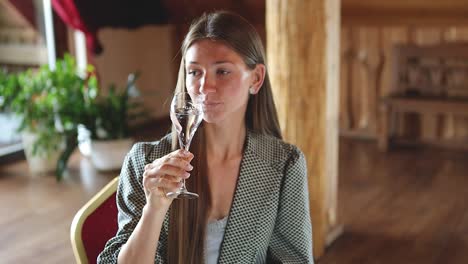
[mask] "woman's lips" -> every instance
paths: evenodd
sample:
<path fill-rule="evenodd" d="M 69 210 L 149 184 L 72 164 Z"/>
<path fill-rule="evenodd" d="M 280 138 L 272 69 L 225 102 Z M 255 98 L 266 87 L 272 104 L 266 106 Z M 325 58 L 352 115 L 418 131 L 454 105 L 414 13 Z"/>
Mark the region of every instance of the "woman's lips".
<path fill-rule="evenodd" d="M 204 103 L 203 101 L 203 105 L 204 109 L 205 109 L 209 110 L 214 108 L 222 104 L 219 102 L 209 102 L 205 101 Z"/>
<path fill-rule="evenodd" d="M 204 101 L 203 104 L 206 105 L 216 105 L 221 103 L 219 102 L 212 102 Z"/>

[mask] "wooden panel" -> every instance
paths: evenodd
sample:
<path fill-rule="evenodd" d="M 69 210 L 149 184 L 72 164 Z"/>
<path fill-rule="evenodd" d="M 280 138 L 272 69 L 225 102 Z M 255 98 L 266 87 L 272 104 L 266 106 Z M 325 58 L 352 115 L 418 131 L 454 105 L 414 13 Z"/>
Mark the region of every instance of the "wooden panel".
<path fill-rule="evenodd" d="M 352 86 L 350 87 L 353 98 L 351 101 L 354 118 L 353 128 L 359 130 L 363 130 L 365 127 L 365 121 L 363 121 L 363 115 L 362 110 L 366 108 L 362 106 L 366 101 L 360 100 L 363 96 L 362 91 L 366 89 L 360 86 L 366 85 L 365 79 L 364 72 L 358 60 L 356 59 L 361 45 L 361 35 L 363 35 L 361 28 L 352 28 L 351 35 L 351 42 L 353 42 L 353 46 L 354 48 L 352 52 L 353 56 L 353 60 L 351 62 L 351 82 Z M 355 99 L 359 98 L 359 101 Z"/>
<path fill-rule="evenodd" d="M 430 27 L 430 28 L 425 27 L 423 28 L 414 28 L 413 34 L 415 35 L 412 38 L 414 44 L 419 45 L 432 45 L 441 43 L 442 37 L 442 32 L 441 28 L 434 27 Z"/>
<path fill-rule="evenodd" d="M 352 76 L 351 72 L 352 70 L 351 66 L 353 47 L 350 45 L 353 43 L 350 38 L 351 30 L 349 27 L 341 27 L 341 47 L 340 45 L 341 52 L 340 75 L 340 130 L 350 130 L 353 125 L 353 116 L 351 103 L 352 95 L 350 91 Z"/>
<path fill-rule="evenodd" d="M 382 85 L 381 92 L 379 96 L 379 99 L 392 93 L 396 91 L 395 90 L 393 83 L 392 84 L 393 78 L 394 66 L 395 62 L 393 60 L 393 47 L 398 44 L 403 44 L 409 42 L 409 31 L 407 27 L 395 26 L 393 27 L 382 27 L 382 47 L 384 55 L 384 67 L 382 73 Z M 397 131 L 395 131 L 398 135 L 402 135 L 405 133 L 404 128 L 404 119 L 398 115 L 395 120 L 393 120 L 396 125 Z"/>
<path fill-rule="evenodd" d="M 175 86 L 175 78 L 176 72 L 173 72 L 173 55 L 177 51 L 173 42 L 174 26 L 155 26 L 149 25 L 130 30 L 121 28 L 105 28 L 100 30 L 99 37 L 102 44 L 106 47 L 100 55 L 93 58 L 95 66 L 99 74 L 100 83 L 105 91 L 114 83 L 118 88 L 125 87 L 128 74 L 138 70 L 141 74 L 137 82 L 140 92 L 143 94 L 142 99 L 145 107 L 152 118 L 160 118 L 168 115 L 169 109 L 168 98 L 171 98 L 171 94 Z"/>
<path fill-rule="evenodd" d="M 412 33 L 413 33 L 412 39 L 414 44 L 422 46 L 427 45 L 432 45 L 441 43 L 442 39 L 442 32 L 440 28 L 415 28 Z M 423 114 L 420 119 L 421 125 L 421 135 L 422 139 L 427 140 L 435 140 L 437 137 L 437 127 L 439 122 L 442 122 L 442 120 L 439 120 L 437 116 L 431 115 Z M 447 117 L 450 119 L 452 117 Z"/>
<path fill-rule="evenodd" d="M 342 59 L 341 90 L 342 96 L 340 100 L 341 132 L 342 134 L 360 137 L 375 138 L 375 130 L 371 129 L 375 124 L 371 114 L 372 105 L 382 97 L 392 92 L 392 48 L 395 44 L 408 42 L 423 45 L 452 42 L 468 41 L 468 26 L 441 26 L 425 27 L 412 25 L 392 26 L 371 26 L 350 24 L 352 25 L 343 25 L 342 42 L 346 45 L 342 49 Z M 399 128 L 398 135 L 411 138 L 422 136 L 424 138 L 434 140 L 463 140 L 468 137 L 468 120 L 461 117 L 447 115 L 438 117 L 426 115 L 425 117 L 409 114 L 392 122 Z M 380 86 L 374 85 L 376 90 L 364 95 L 364 91 L 368 92 L 372 82 L 371 77 L 366 71 L 362 63 L 363 51 L 374 52 L 368 58 L 378 58 L 378 54 L 382 54 L 383 66 L 381 77 Z M 344 125 L 345 116 L 347 120 L 347 126 Z M 349 97 L 344 99 L 345 94 Z M 347 111 L 346 115 L 343 111 Z"/>
<path fill-rule="evenodd" d="M 361 84 L 362 92 L 362 100 L 365 100 L 362 105 L 362 119 L 365 124 L 365 128 L 369 133 L 374 134 L 376 130 L 377 96 L 380 92 L 381 86 L 381 82 L 380 84 L 383 63 L 384 61 L 382 47 L 381 32 L 379 28 L 375 27 L 365 27 L 360 33 L 360 48 L 358 52 L 357 57 L 365 83 Z"/>
<path fill-rule="evenodd" d="M 378 97 L 386 96 L 394 92 L 392 85 L 393 63 L 392 58 L 393 46 L 400 44 L 404 44 L 408 42 L 408 29 L 405 27 L 400 27 L 397 26 L 393 27 L 385 27 L 381 28 L 382 32 L 382 48 L 384 56 L 384 64 L 382 74 L 381 92 Z"/>
<path fill-rule="evenodd" d="M 467 137 L 468 133 L 468 118 L 460 117 L 455 115 L 446 119 L 446 123 L 442 124 L 443 128 L 442 129 L 443 134 L 441 135 L 445 138 L 460 138 Z M 442 38 L 444 42 L 468 42 L 468 27 L 451 27 L 444 30 Z M 454 135 L 450 135 L 450 129 L 452 129 Z"/>
<path fill-rule="evenodd" d="M 443 33 L 443 38 L 445 42 L 468 42 L 468 27 L 449 27 L 445 29 Z"/>
<path fill-rule="evenodd" d="M 376 108 L 377 94 L 380 93 L 382 68 L 384 64 L 384 56 L 382 48 L 382 36 L 378 27 L 343 27 L 342 38 L 342 60 L 341 67 L 342 71 L 341 75 L 343 79 L 341 80 L 342 86 L 340 104 L 342 111 L 348 111 L 347 115 L 341 113 L 341 121 L 342 131 L 348 132 L 356 130 L 363 135 L 371 135 L 375 133 Z"/>

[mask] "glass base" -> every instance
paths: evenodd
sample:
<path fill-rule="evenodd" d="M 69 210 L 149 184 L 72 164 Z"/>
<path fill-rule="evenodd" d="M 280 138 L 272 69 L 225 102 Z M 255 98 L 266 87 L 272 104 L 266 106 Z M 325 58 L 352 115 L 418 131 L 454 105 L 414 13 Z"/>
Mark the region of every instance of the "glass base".
<path fill-rule="evenodd" d="M 181 199 L 196 199 L 200 196 L 198 194 L 190 192 L 184 189 L 179 189 L 178 191 L 172 192 L 167 193 L 166 195 L 168 198 Z"/>

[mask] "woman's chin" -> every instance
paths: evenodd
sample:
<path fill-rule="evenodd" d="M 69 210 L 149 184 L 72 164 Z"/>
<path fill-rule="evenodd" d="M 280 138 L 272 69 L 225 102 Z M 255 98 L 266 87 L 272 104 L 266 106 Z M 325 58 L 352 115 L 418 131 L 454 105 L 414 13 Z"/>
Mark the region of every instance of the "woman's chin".
<path fill-rule="evenodd" d="M 205 123 L 210 124 L 214 124 L 222 122 L 224 120 L 223 115 L 221 115 L 218 113 L 205 113 L 203 119 Z"/>

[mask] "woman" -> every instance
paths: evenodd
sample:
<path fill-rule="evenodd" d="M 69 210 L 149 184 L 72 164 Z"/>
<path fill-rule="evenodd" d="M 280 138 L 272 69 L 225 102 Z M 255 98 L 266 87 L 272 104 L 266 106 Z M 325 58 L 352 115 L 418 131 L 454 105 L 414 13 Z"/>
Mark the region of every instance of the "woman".
<path fill-rule="evenodd" d="M 191 27 L 182 45 L 182 59 L 176 91 L 188 91 L 192 98 L 203 98 L 204 120 L 192 143 L 191 153 L 178 150 L 174 140 L 175 134 L 169 135 L 157 142 L 136 144 L 127 156 L 121 175 L 117 194 L 119 230 L 116 236 L 109 241 L 98 259 L 102 263 L 174 263 L 312 263 L 312 241 L 309 211 L 305 160 L 303 154 L 294 146 L 282 141 L 265 62 L 264 50 L 259 37 L 252 25 L 238 15 L 226 12 L 216 12 L 200 17 Z M 187 179 L 188 189 L 201 195 L 197 200 L 170 199 L 164 194 L 179 189 L 181 179 Z"/>

